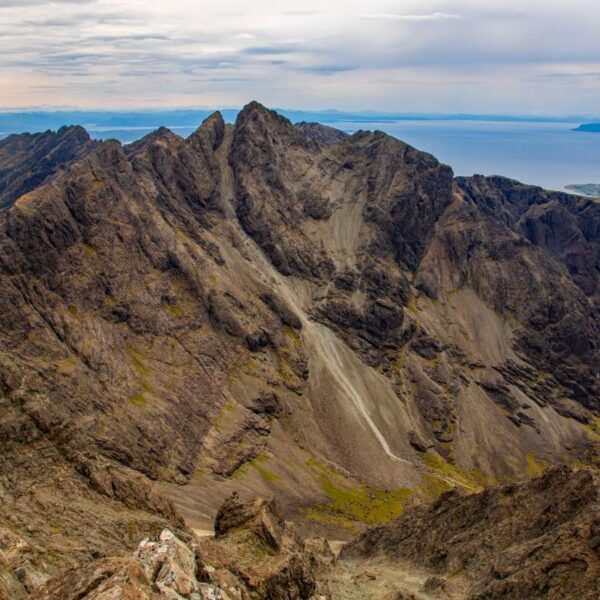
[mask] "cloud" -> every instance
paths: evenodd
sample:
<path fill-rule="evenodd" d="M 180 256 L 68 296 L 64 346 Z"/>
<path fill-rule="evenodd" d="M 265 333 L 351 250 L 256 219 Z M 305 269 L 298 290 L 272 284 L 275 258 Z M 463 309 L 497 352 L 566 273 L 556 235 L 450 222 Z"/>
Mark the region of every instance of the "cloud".
<path fill-rule="evenodd" d="M 99 97 L 109 107 L 189 105 L 191 98 L 196 105 L 237 106 L 256 96 L 273 105 L 318 108 L 327 105 L 353 110 L 364 109 L 488 112 L 527 111 L 529 106 L 547 112 L 592 111 L 590 93 L 598 83 L 593 73 L 600 72 L 600 16 L 596 0 L 571 0 L 567 8 L 563 0 L 486 0 L 357 0 L 352 11 L 337 0 L 280 0 L 253 0 L 251 11 L 244 0 L 205 2 L 192 0 L 13 0 L 0 0 L 0 70 L 0 107 L 45 104 L 96 107 Z M 568 93 L 569 80 L 589 93 Z"/>
<path fill-rule="evenodd" d="M 97 2 L 97 0 L 0 0 L 0 8 L 7 8 L 31 6 L 35 6 L 57 4 L 84 5 L 92 4 Z"/>
<path fill-rule="evenodd" d="M 288 16 L 314 16 L 323 12 L 319 10 L 288 10 L 282 13 L 285 15 Z"/>
<path fill-rule="evenodd" d="M 406 21 L 419 22 L 432 21 L 455 20 L 464 20 L 465 16 L 458 14 L 452 14 L 440 12 L 435 12 L 431 14 L 402 14 L 384 13 L 362 14 L 358 15 L 362 18 L 369 19 L 376 19 L 398 21 Z"/>
<path fill-rule="evenodd" d="M 242 51 L 244 54 L 258 56 L 263 56 L 278 55 L 294 53 L 300 52 L 302 50 L 300 47 L 287 45 L 288 46 L 274 46 L 270 47 L 266 46 L 256 47 L 251 47 L 247 48 Z"/>
<path fill-rule="evenodd" d="M 300 67 L 299 70 L 310 73 L 322 74 L 327 75 L 331 75 L 337 73 L 341 73 L 355 70 L 357 68 L 354 66 L 338 64 L 332 65 L 316 65 L 312 66 Z"/>

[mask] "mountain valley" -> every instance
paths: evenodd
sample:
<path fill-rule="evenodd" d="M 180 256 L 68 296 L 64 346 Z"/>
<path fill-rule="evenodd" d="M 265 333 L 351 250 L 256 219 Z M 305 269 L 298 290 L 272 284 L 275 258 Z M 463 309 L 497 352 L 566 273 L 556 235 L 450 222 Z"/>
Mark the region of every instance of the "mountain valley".
<path fill-rule="evenodd" d="M 538 598 L 598 597 L 598 463 L 600 447 L 600 205 L 592 199 L 542 189 L 500 177 L 455 177 L 450 167 L 382 132 L 345 133 L 315 123 L 293 123 L 253 101 L 229 125 L 215 112 L 186 140 L 163 128 L 134 143 L 94 142 L 79 126 L 35 135 L 13 135 L 0 142 L 0 464 L 0 598 L 117 598 Z M 184 581 L 174 597 L 153 552 L 163 544 Z M 337 561 L 322 538 L 346 543 Z M 406 571 L 408 576 L 389 586 L 386 578 Z M 135 582 L 115 594 L 123 578 Z"/>

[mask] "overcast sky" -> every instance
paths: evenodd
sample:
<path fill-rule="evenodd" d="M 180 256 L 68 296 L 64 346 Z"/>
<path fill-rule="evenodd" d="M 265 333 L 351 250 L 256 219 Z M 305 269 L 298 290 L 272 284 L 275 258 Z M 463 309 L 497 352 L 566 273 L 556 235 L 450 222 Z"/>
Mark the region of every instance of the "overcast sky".
<path fill-rule="evenodd" d="M 0 0 L 0 109 L 30 107 L 61 107 L 98 109 L 196 107 L 237 107 L 254 98 L 273 107 L 316 109 L 384 110 L 406 112 L 476 112 L 533 114 L 592 114 L 600 112 L 600 3 L 595 0 L 191 0 Z"/>

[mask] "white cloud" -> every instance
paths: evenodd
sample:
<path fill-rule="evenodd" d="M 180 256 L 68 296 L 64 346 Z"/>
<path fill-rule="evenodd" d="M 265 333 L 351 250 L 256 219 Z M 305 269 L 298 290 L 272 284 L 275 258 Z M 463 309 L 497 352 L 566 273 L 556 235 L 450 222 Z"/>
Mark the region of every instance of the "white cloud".
<path fill-rule="evenodd" d="M 0 8 L 7 8 L 39 5 L 60 4 L 71 4 L 75 5 L 80 4 L 88 4 L 96 2 L 98 0 L 0 0 Z"/>
<path fill-rule="evenodd" d="M 361 109 L 449 112 L 596 112 L 596 78 L 582 75 L 570 79 L 586 88 L 585 95 L 570 87 L 562 73 L 585 74 L 600 71 L 600 13 L 595 0 L 529 0 L 345 0 L 303 0 L 300 11 L 297 0 L 253 0 L 251 6 L 243 0 L 53 0 L 0 0 L 0 107 L 55 105 L 95 108 L 205 106 L 240 106 L 253 97 L 279 107 Z"/>
<path fill-rule="evenodd" d="M 419 22 L 430 21 L 453 20 L 463 20 L 465 17 L 459 14 L 451 14 L 439 12 L 428 14 L 392 14 L 386 13 L 364 14 L 359 15 L 360 17 L 368 19 L 378 19 L 400 21 L 408 21 Z"/>

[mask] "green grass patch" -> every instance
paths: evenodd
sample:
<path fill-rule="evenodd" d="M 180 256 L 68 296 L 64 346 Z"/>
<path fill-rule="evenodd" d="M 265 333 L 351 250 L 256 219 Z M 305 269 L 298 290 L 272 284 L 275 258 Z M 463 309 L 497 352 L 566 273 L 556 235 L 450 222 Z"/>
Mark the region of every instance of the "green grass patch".
<path fill-rule="evenodd" d="M 328 511 L 328 509 L 317 506 L 312 506 L 302 510 L 302 512 L 307 519 L 311 521 L 346 529 L 356 532 L 359 530 L 359 526 L 357 522 L 347 517 L 340 514 L 334 514 Z"/>
<path fill-rule="evenodd" d="M 321 515 L 329 515 L 335 519 L 344 519 L 374 525 L 388 522 L 399 517 L 403 512 L 405 504 L 412 495 L 413 491 L 404 487 L 389 491 L 369 486 L 361 482 L 353 481 L 343 476 L 327 465 L 312 458 L 307 461 L 307 465 L 316 473 L 322 490 L 329 500 L 327 504 L 312 507 L 314 517 L 315 511 Z"/>
<path fill-rule="evenodd" d="M 177 318 L 182 318 L 185 314 L 184 310 L 180 303 L 172 304 L 168 303 L 163 304 L 164 309 L 171 313 L 171 314 Z"/>
<path fill-rule="evenodd" d="M 127 346 L 126 350 L 131 359 L 132 363 L 139 374 L 145 376 L 149 375 L 150 371 L 146 366 L 142 355 L 131 347 L 132 346 Z"/>
<path fill-rule="evenodd" d="M 230 419 L 232 415 L 236 409 L 236 403 L 231 399 L 229 399 L 220 411 L 215 418 L 213 422 L 213 428 L 219 433 L 221 433 L 223 427 Z"/>
<path fill-rule="evenodd" d="M 600 437 L 600 417 L 593 416 L 587 424 L 581 424 L 587 436 L 590 441 L 599 441 Z"/>
<path fill-rule="evenodd" d="M 247 475 L 252 467 L 266 483 L 277 483 L 282 481 L 281 477 L 271 471 L 263 465 L 271 459 L 265 454 L 259 454 L 254 458 L 240 466 L 231 476 L 232 479 L 240 479 Z"/>
<path fill-rule="evenodd" d="M 147 400 L 143 392 L 141 392 L 137 394 L 130 398 L 129 403 L 137 407 L 142 407 L 146 405 L 147 404 Z"/>
<path fill-rule="evenodd" d="M 475 492 L 480 491 L 491 482 L 483 473 L 477 469 L 467 470 L 448 462 L 438 453 L 432 450 L 428 450 L 422 457 L 423 462 L 431 472 L 423 477 L 422 488 L 426 495 L 434 497 L 453 487 L 457 486 L 461 487 L 470 492 Z"/>
<path fill-rule="evenodd" d="M 300 334 L 296 330 L 289 326 L 285 326 L 284 331 L 287 338 L 294 347 L 298 350 L 302 347 L 302 343 Z"/>
<path fill-rule="evenodd" d="M 526 473 L 528 477 L 532 477 L 541 474 L 545 469 L 545 465 L 541 462 L 539 462 L 534 454 L 528 453 L 526 459 Z"/>
<path fill-rule="evenodd" d="M 398 376 L 402 376 L 403 374 L 405 364 L 406 352 L 406 346 L 399 350 L 398 352 L 394 361 L 393 360 L 393 365 L 395 372 Z"/>
<path fill-rule="evenodd" d="M 276 483 L 281 481 L 281 477 L 264 467 L 259 464 L 259 462 L 255 462 L 252 466 L 258 473 L 265 482 L 270 483 Z"/>
<path fill-rule="evenodd" d="M 153 386 L 145 380 L 141 380 L 141 385 L 144 391 L 148 393 L 153 393 L 155 390 Z"/>
<path fill-rule="evenodd" d="M 291 385 L 295 382 L 296 378 L 295 374 L 286 360 L 278 356 L 277 359 L 277 365 L 278 371 L 282 378 L 284 382 Z"/>
<path fill-rule="evenodd" d="M 146 394 L 151 394 L 155 392 L 155 388 L 148 382 L 147 377 L 150 373 L 150 369 L 146 367 L 143 357 L 140 353 L 134 350 L 131 346 L 127 346 L 126 351 L 130 357 L 134 367 L 140 376 L 139 381 L 139 386 L 143 389 L 139 393 L 132 397 L 129 401 L 133 406 L 145 406 L 147 403 L 147 399 Z"/>
<path fill-rule="evenodd" d="M 260 377 L 260 369 L 259 371 L 260 364 L 257 358 L 253 354 L 248 354 L 246 361 L 240 366 L 240 371 L 247 375 L 254 377 Z"/>

